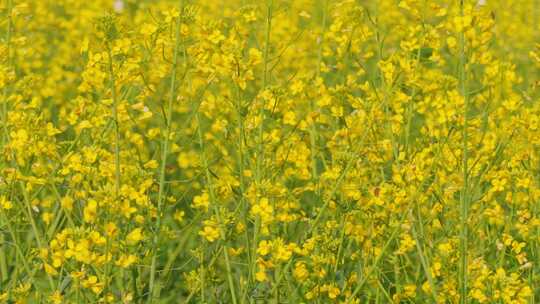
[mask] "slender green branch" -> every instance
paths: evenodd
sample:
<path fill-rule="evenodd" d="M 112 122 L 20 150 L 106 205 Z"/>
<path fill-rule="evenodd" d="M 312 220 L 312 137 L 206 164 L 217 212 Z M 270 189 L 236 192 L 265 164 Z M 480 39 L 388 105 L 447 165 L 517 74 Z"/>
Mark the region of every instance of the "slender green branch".
<path fill-rule="evenodd" d="M 21 192 L 23 196 L 23 200 L 25 204 L 26 214 L 31 225 L 33 234 L 39 249 L 43 248 L 43 242 L 41 238 L 35 221 L 33 217 L 31 204 L 28 193 L 23 181 L 19 180 L 18 184 L 20 187 Z M 11 55 L 11 51 L 13 28 L 13 22 L 12 18 L 13 4 L 13 0 L 8 0 L 8 22 L 6 36 L 7 50 L 7 62 L 8 68 L 13 68 L 13 58 Z M 9 141 L 9 133 L 7 127 L 7 112 L 8 114 L 7 104 L 8 94 L 6 85 L 3 90 L 2 121 L 4 134 L 3 141 L 3 149 L 7 141 Z M 11 159 L 13 167 L 14 167 L 19 171 L 21 170 L 16 162 L 16 156 L 11 150 Z M 51 288 L 54 288 L 54 283 L 50 275 L 48 273 L 47 276 L 48 282 Z M 15 239 L 13 239 L 14 243 Z"/>
<path fill-rule="evenodd" d="M 463 151 L 462 164 L 463 186 L 461 190 L 460 201 L 460 256 L 459 279 L 459 285 L 460 303 L 464 304 L 468 303 L 467 297 L 468 283 L 468 272 L 467 274 L 468 260 L 467 256 L 468 248 L 468 231 L 469 193 L 468 154 L 468 124 L 469 94 L 467 94 L 466 54 L 464 29 L 461 29 L 459 40 L 460 49 L 459 62 L 459 84 L 461 93 L 464 99 L 463 119 L 464 119 L 462 135 L 462 147 Z M 464 13 L 464 1 L 460 0 L 460 15 L 463 19 Z"/>
<path fill-rule="evenodd" d="M 113 56 L 111 48 L 108 41 L 107 43 L 108 64 L 109 80 L 109 87 L 111 91 L 112 103 L 112 113 L 114 125 L 115 139 L 115 148 L 114 152 L 115 156 L 115 198 L 118 198 L 120 190 L 121 178 L 120 153 L 120 136 L 119 131 L 118 110 L 118 104 L 116 88 L 116 80 L 114 72 L 114 67 Z"/>
<path fill-rule="evenodd" d="M 381 251 L 372 264 L 367 270 L 365 275 L 361 279 L 356 287 L 351 294 L 347 299 L 345 303 L 351 303 L 358 294 L 362 289 L 364 285 L 370 277 L 373 272 L 378 268 L 379 264 L 384 256 L 385 256 L 387 251 L 394 240 L 398 236 L 398 232 L 400 231 L 402 223 L 406 217 L 406 212 L 401 218 L 399 222 L 393 230 L 390 236 L 387 241 L 384 245 Z"/>
<path fill-rule="evenodd" d="M 112 103 L 112 107 L 111 109 L 114 128 L 115 143 L 114 148 L 115 177 L 114 200 L 118 200 L 120 192 L 121 176 L 120 151 L 120 139 L 118 115 L 118 101 L 116 89 L 116 79 L 114 71 L 114 62 L 112 50 L 110 45 L 110 41 L 107 41 L 106 44 L 108 59 L 109 87 L 111 93 Z M 107 294 L 109 290 L 109 277 L 111 269 L 110 263 L 106 263 L 104 276 L 105 280 L 105 294 Z M 109 258 L 111 244 L 109 235 L 106 236 L 106 258 Z M 107 210 L 106 217 L 106 222 L 108 222 L 111 213 Z"/>
<path fill-rule="evenodd" d="M 162 211 L 164 198 L 165 178 L 166 168 L 170 142 L 172 119 L 173 104 L 177 97 L 177 83 L 176 78 L 180 44 L 181 15 L 176 19 L 176 26 L 175 43 L 173 59 L 171 70 L 171 76 L 169 98 L 166 110 L 166 126 L 165 135 L 162 141 L 162 149 L 161 164 L 159 174 L 159 186 L 157 204 L 157 209 L 156 230 L 154 234 L 153 245 L 153 253 L 150 272 L 149 292 L 148 303 L 152 302 L 154 296 L 156 271 L 157 265 L 157 260 L 159 245 L 159 238 L 162 222 Z M 183 1 L 181 0 L 179 4 L 179 10 L 181 14 L 183 10 Z"/>
<path fill-rule="evenodd" d="M 7 62 L 8 68 L 12 66 L 11 48 L 12 42 L 13 20 L 12 21 L 13 0 L 7 0 L 7 12 L 8 16 L 6 34 L 6 46 Z M 8 110 L 7 105 L 8 85 L 6 84 L 3 89 L 2 119 L 4 128 L 7 134 L 7 114 Z M 8 139 L 3 137 L 3 144 Z"/>
<path fill-rule="evenodd" d="M 196 114 L 196 119 L 198 127 L 198 134 L 199 144 L 201 148 L 201 157 L 202 165 L 205 171 L 206 182 L 208 186 L 209 191 L 210 201 L 213 207 L 215 216 L 216 216 L 218 223 L 220 235 L 223 242 L 223 253 L 225 261 L 226 270 L 227 274 L 227 279 L 231 295 L 231 299 L 233 304 L 237 304 L 237 300 L 236 296 L 235 287 L 232 275 L 232 270 L 228 251 L 228 247 L 226 243 L 226 235 L 224 221 L 218 206 L 217 205 L 217 199 L 216 195 L 214 191 L 214 185 L 212 181 L 212 177 L 209 168 L 202 132 L 199 110 Z"/>
<path fill-rule="evenodd" d="M 316 117 L 317 107 L 314 101 L 310 99 L 310 114 L 312 114 L 312 120 L 311 124 L 310 133 L 311 155 L 312 179 L 314 183 L 318 183 L 317 155 L 318 153 L 318 129 L 316 123 Z M 321 33 L 318 38 L 319 49 L 318 49 L 315 79 L 316 83 L 319 80 L 321 72 L 321 68 L 323 53 L 323 46 L 324 38 L 327 26 L 327 18 L 328 0 L 324 0 L 323 14 L 322 18 Z"/>
<path fill-rule="evenodd" d="M 266 4 L 267 8 L 265 42 L 263 58 L 263 68 L 262 91 L 266 90 L 268 83 L 268 67 L 269 61 L 270 39 L 272 26 L 273 10 L 273 0 L 269 0 Z M 255 175 L 256 179 L 257 187 L 260 187 L 262 180 L 262 167 L 264 159 L 264 150 L 263 139 L 265 116 L 265 105 L 263 100 L 259 110 L 259 116 L 260 120 L 258 131 L 256 165 L 256 171 Z M 255 220 L 252 245 L 252 257 L 251 272 L 252 274 L 256 272 L 256 251 L 259 235 L 260 218 L 257 216 Z"/>
<path fill-rule="evenodd" d="M 12 14 L 13 5 L 12 0 L 7 0 L 7 10 L 8 18 L 7 27 L 6 31 L 7 57 L 8 66 L 11 66 L 11 58 L 10 54 L 11 50 L 12 20 L 11 16 Z M 3 148 L 7 139 L 7 90 L 7 85 L 6 83 L 3 89 L 2 108 L 2 123 L 4 127 L 4 133 L 5 133 L 2 137 L 2 144 Z M 8 272 L 7 274 L 6 257 L 5 252 L 8 247 L 2 244 L 0 250 L 0 268 L 2 277 L 2 281 L 7 280 Z"/>

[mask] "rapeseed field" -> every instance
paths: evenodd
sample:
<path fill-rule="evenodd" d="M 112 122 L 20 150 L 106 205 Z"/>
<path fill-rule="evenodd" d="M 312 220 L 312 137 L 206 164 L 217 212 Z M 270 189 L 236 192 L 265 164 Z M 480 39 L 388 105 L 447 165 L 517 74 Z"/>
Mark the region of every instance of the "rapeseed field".
<path fill-rule="evenodd" d="M 540 1 L 533 0 L 57 0 L 0 0 L 0 303 L 294 303 L 493 303 L 540 304 Z"/>

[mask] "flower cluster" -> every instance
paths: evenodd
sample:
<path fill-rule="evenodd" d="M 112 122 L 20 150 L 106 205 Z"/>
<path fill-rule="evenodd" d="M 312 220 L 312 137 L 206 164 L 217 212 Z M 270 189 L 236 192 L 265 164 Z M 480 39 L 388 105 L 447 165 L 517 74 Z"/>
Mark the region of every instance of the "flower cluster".
<path fill-rule="evenodd" d="M 537 265 L 540 245 L 540 34 L 538 1 L 302 0 L 289 1 L 191 0 L 0 0 L 0 303 L 23 303 L 535 303 L 540 296 L 540 269 Z"/>

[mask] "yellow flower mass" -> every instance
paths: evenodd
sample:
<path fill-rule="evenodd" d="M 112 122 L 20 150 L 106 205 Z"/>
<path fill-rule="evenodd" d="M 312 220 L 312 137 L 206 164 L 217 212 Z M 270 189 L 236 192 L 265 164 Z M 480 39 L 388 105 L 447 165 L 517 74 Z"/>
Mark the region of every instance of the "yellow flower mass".
<path fill-rule="evenodd" d="M 540 303 L 540 2 L 531 0 L 0 0 L 0 303 L 348 303 L 454 303 L 465 304 L 498 303 L 519 304 Z"/>

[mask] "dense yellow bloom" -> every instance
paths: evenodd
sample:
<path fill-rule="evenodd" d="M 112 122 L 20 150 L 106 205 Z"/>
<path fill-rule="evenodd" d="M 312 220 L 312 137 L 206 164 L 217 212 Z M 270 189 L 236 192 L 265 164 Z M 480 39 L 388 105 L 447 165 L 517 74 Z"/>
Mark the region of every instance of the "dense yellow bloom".
<path fill-rule="evenodd" d="M 0 196 L 0 207 L 6 210 L 8 210 L 12 208 L 13 206 L 12 202 L 8 200 L 5 196 Z"/>
<path fill-rule="evenodd" d="M 135 245 L 139 243 L 140 241 L 144 239 L 144 236 L 141 228 L 135 228 L 126 236 L 126 240 L 129 245 Z"/>
<path fill-rule="evenodd" d="M 97 210 L 98 206 L 96 201 L 94 200 L 92 200 L 88 202 L 84 209 L 84 220 L 91 223 L 95 221 L 96 219 L 97 214 Z"/>
<path fill-rule="evenodd" d="M 49 301 L 54 304 L 59 304 L 63 303 L 63 298 L 60 292 L 59 291 L 55 291 L 54 293 L 49 296 Z"/>
<path fill-rule="evenodd" d="M 300 281 L 304 281 L 309 275 L 309 273 L 306 267 L 306 264 L 302 262 L 296 262 L 295 267 L 293 274 L 296 279 Z"/>
<path fill-rule="evenodd" d="M 216 0 L 180 1 L 93 0 L 0 0 L 0 302 L 19 303 L 120 303 L 143 302 L 243 303 L 259 301 L 301 303 L 529 303 L 538 299 L 540 271 L 537 264 L 540 221 L 540 102 L 539 3 L 531 0 L 485 1 L 353 0 Z"/>
<path fill-rule="evenodd" d="M 199 232 L 199 236 L 200 235 L 206 239 L 207 241 L 212 242 L 216 241 L 219 237 L 219 231 L 217 228 L 210 226 L 205 226 L 202 231 Z"/>
<path fill-rule="evenodd" d="M 131 254 L 127 254 L 129 255 L 123 255 L 117 260 L 115 264 L 123 268 L 127 268 L 134 264 L 136 261 L 137 263 L 137 257 Z"/>

